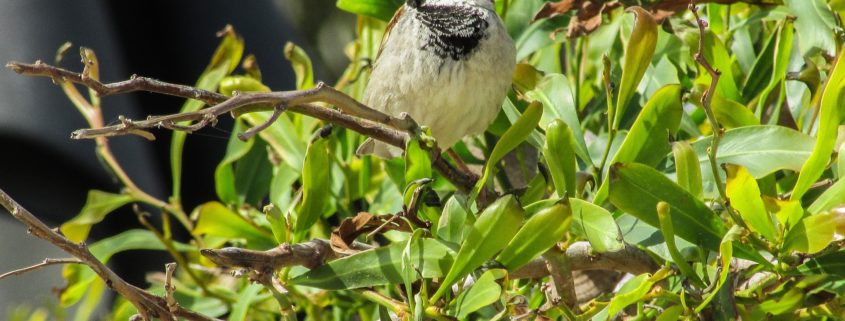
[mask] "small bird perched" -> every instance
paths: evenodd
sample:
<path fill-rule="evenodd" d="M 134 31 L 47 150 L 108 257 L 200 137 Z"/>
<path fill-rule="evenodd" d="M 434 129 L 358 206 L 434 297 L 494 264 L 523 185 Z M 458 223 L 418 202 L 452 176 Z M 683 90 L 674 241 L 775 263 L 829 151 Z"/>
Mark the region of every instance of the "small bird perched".
<path fill-rule="evenodd" d="M 363 99 L 364 104 L 394 116 L 406 112 L 421 125 L 429 127 L 440 148 L 448 148 L 465 136 L 482 133 L 495 118 L 507 93 L 515 66 L 515 45 L 495 11 L 493 0 L 407 0 L 390 21 L 376 59 Z M 401 155 L 401 149 L 368 138 L 357 150 L 358 155 L 373 154 L 383 158 L 395 157 Z"/>

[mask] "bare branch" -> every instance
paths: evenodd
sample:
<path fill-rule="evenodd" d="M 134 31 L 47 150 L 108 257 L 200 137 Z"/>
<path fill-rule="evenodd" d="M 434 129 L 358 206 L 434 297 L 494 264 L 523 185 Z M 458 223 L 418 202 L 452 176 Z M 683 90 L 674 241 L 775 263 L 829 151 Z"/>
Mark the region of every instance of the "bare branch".
<path fill-rule="evenodd" d="M 13 275 L 19 275 L 44 267 L 52 265 L 63 264 L 84 264 L 84 262 L 74 258 L 61 258 L 57 259 L 53 258 L 45 258 L 42 262 L 26 267 L 11 271 L 0 275 L 0 280 Z"/>
<path fill-rule="evenodd" d="M 618 271 L 626 273 L 637 274 L 648 273 L 656 271 L 660 268 L 648 254 L 636 247 L 625 243 L 623 248 L 619 250 L 602 253 L 594 252 L 589 243 L 584 241 L 574 243 L 568 247 L 565 253 L 570 265 L 572 271 L 585 270 L 607 270 Z M 549 275 L 549 271 L 547 267 L 547 263 L 545 259 L 537 259 L 509 274 L 512 279 L 541 278 Z"/>
<path fill-rule="evenodd" d="M 276 118 L 281 111 L 288 111 L 313 117 L 357 132 L 364 135 L 403 149 L 409 134 L 416 134 L 419 128 L 416 122 L 406 114 L 394 117 L 366 106 L 347 95 L 323 83 L 319 83 L 315 88 L 297 91 L 236 93 L 233 97 L 189 86 L 168 83 L 143 77 L 134 77 L 127 81 L 105 84 L 93 78 L 38 61 L 33 64 L 10 62 L 5 66 L 20 74 L 53 78 L 56 83 L 69 82 L 83 85 L 92 89 L 100 96 L 113 95 L 138 91 L 153 92 L 178 97 L 201 100 L 212 106 L 197 111 L 158 116 L 151 116 L 144 120 L 121 119 L 120 124 L 98 128 L 82 129 L 73 132 L 70 138 L 79 139 L 128 135 L 138 135 L 148 139 L 155 139 L 147 129 L 162 128 L 192 132 L 209 125 L 214 125 L 219 116 L 228 113 L 235 115 L 251 112 L 272 110 Z M 470 191 L 477 179 L 472 173 L 461 171 L 439 157 L 433 157 L 433 166 L 462 191 Z M 270 120 L 238 136 L 246 140 L 271 124 Z M 339 110 L 316 105 L 317 102 L 335 105 Z M 184 121 L 195 121 L 192 125 L 178 125 Z M 439 149 L 432 152 L 439 155 Z"/>
<path fill-rule="evenodd" d="M 117 275 L 94 256 L 84 244 L 78 244 L 73 242 L 49 227 L 0 189 L 0 204 L 10 212 L 14 218 L 26 225 L 29 233 L 36 237 L 46 240 L 74 257 L 92 269 L 100 278 L 104 280 L 107 286 L 124 297 L 135 306 L 144 320 L 150 320 L 154 318 L 169 319 L 183 318 L 188 320 L 207 321 L 214 319 L 180 307 L 173 312 L 169 311 L 167 302 L 162 298 L 130 284 Z"/>

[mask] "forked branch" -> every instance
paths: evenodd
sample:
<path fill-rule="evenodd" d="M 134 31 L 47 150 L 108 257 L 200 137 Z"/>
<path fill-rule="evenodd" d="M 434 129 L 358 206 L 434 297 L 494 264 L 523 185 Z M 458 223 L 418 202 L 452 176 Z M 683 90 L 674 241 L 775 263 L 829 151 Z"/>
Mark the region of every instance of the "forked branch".
<path fill-rule="evenodd" d="M 368 107 L 349 96 L 323 83 L 319 83 L 315 88 L 306 90 L 273 92 L 252 92 L 236 93 L 231 97 L 189 86 L 168 83 L 143 77 L 134 77 L 127 81 L 105 84 L 91 77 L 44 63 L 39 61 L 33 64 L 10 62 L 6 66 L 16 72 L 24 75 L 48 77 L 55 80 L 66 81 L 87 86 L 102 96 L 141 91 L 146 91 L 184 98 L 201 100 L 211 106 L 197 111 L 150 117 L 144 120 L 133 120 L 120 116 L 120 124 L 99 128 L 82 129 L 72 132 L 71 139 L 87 139 L 108 136 L 138 135 L 151 140 L 154 136 L 146 129 L 163 128 L 192 132 L 216 123 L 217 118 L 228 113 L 234 115 L 259 111 L 274 111 L 274 117 L 239 136 L 246 140 L 268 126 L 283 112 L 287 111 L 310 116 L 352 130 L 361 134 L 403 149 L 407 138 L 420 130 L 415 121 L 405 114 L 399 117 L 394 117 Z M 433 158 L 433 166 L 459 189 L 469 192 L 475 183 L 474 175 L 459 170 L 438 156 Z M 334 105 L 338 110 L 315 104 L 326 103 Z M 179 125 L 185 121 L 193 121 L 191 125 Z"/>

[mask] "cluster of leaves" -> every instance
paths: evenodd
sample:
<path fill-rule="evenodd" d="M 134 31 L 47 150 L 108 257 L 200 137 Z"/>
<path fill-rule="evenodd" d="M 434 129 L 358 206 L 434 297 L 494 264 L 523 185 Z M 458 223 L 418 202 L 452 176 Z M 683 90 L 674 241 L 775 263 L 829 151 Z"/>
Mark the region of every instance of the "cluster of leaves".
<path fill-rule="evenodd" d="M 211 316 L 239 320 L 305 319 L 309 320 L 474 319 L 563 318 L 568 320 L 649 319 L 843 319 L 845 259 L 841 234 L 845 232 L 845 162 L 842 157 L 845 113 L 845 58 L 842 48 L 845 1 L 786 0 L 764 5 L 727 1 L 702 6 L 709 27 L 702 34 L 691 12 L 665 15 L 661 25 L 643 8 L 624 13 L 629 0 L 586 16 L 571 10 L 595 1 L 496 0 L 497 8 L 516 44 L 518 65 L 513 86 L 498 118 L 483 136 L 468 138 L 453 148 L 466 163 L 484 168 L 475 189 L 465 194 L 431 169 L 431 156 L 418 140 L 410 140 L 404 158 L 385 161 L 353 155 L 365 137 L 349 130 L 324 128 L 319 120 L 287 112 L 255 138 L 243 142 L 233 135 L 215 174 L 218 198 L 185 213 L 180 204 L 183 133 L 175 133 L 172 143 L 173 194 L 167 202 L 157 201 L 131 185 L 118 194 L 92 190 L 82 212 L 60 228 L 71 240 L 85 241 L 91 226 L 119 207 L 132 203 L 152 204 L 163 211 L 161 228 L 142 219 L 145 229 L 131 230 L 91 244 L 90 249 L 103 262 L 116 253 L 131 250 L 167 250 L 179 264 L 175 297 L 183 307 Z M 544 279 L 514 279 L 509 276 L 535 260 L 555 261 L 571 279 L 565 254 L 568 246 L 586 240 L 596 256 L 634 246 L 648 253 L 659 269 L 629 278 L 614 292 L 595 297 L 551 298 Z M 275 297 L 258 285 L 223 274 L 197 250 L 230 246 L 259 250 L 316 239 L 332 239 L 332 247 L 344 257 L 313 268 L 289 267 L 275 273 L 288 292 Z M 338 0 L 339 8 L 358 14 L 357 39 L 346 48 L 351 64 L 334 87 L 360 99 L 368 79 L 366 62 L 375 57 L 386 23 L 401 0 Z M 243 41 L 229 31 L 196 86 L 230 95 L 235 91 L 268 91 L 252 58 L 244 58 L 243 75 L 232 75 L 242 61 Z M 60 296 L 63 306 L 77 305 L 76 319 L 88 319 L 107 289 L 89 268 L 70 264 L 63 272 L 68 284 Z M 315 86 L 308 55 L 290 43 L 285 51 L 297 75 L 297 90 Z M 233 134 L 268 120 L 270 112 L 239 114 Z M 565 37 L 562 32 L 598 16 L 600 22 L 578 38 Z M 124 299 L 115 302 L 110 318 L 123 321 L 136 312 Z M 479 209 L 476 200 L 488 188 L 505 192 L 488 206 Z M 712 91 L 713 76 L 694 58 L 697 51 L 721 74 Z M 171 229 L 186 228 L 192 237 L 187 243 L 173 240 Z M 677 7 L 675 1 L 641 1 L 644 8 Z M 150 275 L 152 292 L 164 293 L 162 275 Z M 183 112 L 204 107 L 200 101 L 186 101 Z M 356 252 L 354 240 L 378 247 Z M 388 219 L 368 214 L 403 214 Z"/>

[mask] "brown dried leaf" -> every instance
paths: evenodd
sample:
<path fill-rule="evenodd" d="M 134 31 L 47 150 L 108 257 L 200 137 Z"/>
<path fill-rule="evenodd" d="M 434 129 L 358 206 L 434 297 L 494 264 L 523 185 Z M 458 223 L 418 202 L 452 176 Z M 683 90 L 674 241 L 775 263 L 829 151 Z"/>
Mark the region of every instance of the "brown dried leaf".
<path fill-rule="evenodd" d="M 378 229 L 382 231 L 395 230 L 401 230 L 406 231 L 410 230 L 405 221 L 400 219 L 394 215 L 382 215 L 376 216 L 370 213 L 364 212 L 360 212 L 354 217 L 344 219 L 338 228 L 333 231 L 330 240 L 331 247 L 337 253 L 345 255 L 349 255 L 359 252 L 353 246 L 354 239 L 363 234 L 372 232 Z"/>
<path fill-rule="evenodd" d="M 572 8 L 577 6 L 580 7 L 582 0 L 562 0 L 557 2 L 548 2 L 544 3 L 543 7 L 536 13 L 533 19 L 535 21 L 541 19 L 554 17 L 565 13 L 573 9 Z"/>

